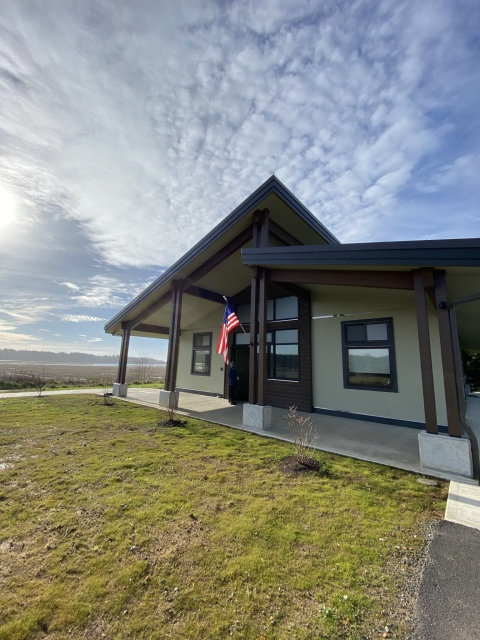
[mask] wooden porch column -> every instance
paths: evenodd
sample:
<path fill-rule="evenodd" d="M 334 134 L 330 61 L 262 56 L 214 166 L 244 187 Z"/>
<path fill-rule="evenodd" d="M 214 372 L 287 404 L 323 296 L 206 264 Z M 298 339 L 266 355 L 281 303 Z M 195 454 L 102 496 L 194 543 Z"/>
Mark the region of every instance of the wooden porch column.
<path fill-rule="evenodd" d="M 127 363 L 128 359 L 128 354 L 130 335 L 131 330 L 127 323 L 122 323 L 122 332 L 123 330 L 121 347 L 116 382 L 122 384 L 124 384 L 126 380 Z"/>
<path fill-rule="evenodd" d="M 167 356 L 167 360 L 165 382 L 165 391 L 175 391 L 178 360 L 180 332 L 181 314 L 183 287 L 183 280 L 172 281 L 172 292 L 171 311 L 169 333 L 169 340 Z"/>
<path fill-rule="evenodd" d="M 437 306 L 442 363 L 446 403 L 448 430 L 449 436 L 461 437 L 463 429 L 460 418 L 455 371 L 454 356 L 447 295 L 445 273 L 440 271 L 435 271 L 435 295 Z"/>
<path fill-rule="evenodd" d="M 249 389 L 248 400 L 249 404 L 257 404 L 257 386 L 258 352 L 257 346 L 258 326 L 258 294 L 259 288 L 258 267 L 252 267 L 251 284 L 251 303 L 250 326 L 250 340 L 249 363 Z"/>
<path fill-rule="evenodd" d="M 260 268 L 259 280 L 258 325 L 258 333 L 259 337 L 258 344 L 258 397 L 257 401 L 259 405 L 266 406 L 266 391 L 267 369 L 267 269 Z"/>
<path fill-rule="evenodd" d="M 253 266 L 251 280 L 250 342 L 249 377 L 249 395 L 248 400 L 249 404 L 265 405 L 266 387 L 266 346 L 267 282 L 265 270 Z M 269 246 L 269 209 L 255 211 L 253 215 L 253 248 Z M 263 317 L 263 330 L 259 325 Z"/>
<path fill-rule="evenodd" d="M 433 274 L 426 274 L 424 270 L 413 270 L 414 282 L 414 286 L 416 301 L 416 309 L 418 332 L 424 407 L 426 429 L 427 433 L 438 434 L 438 429 L 434 385 L 428 318 L 428 313 L 426 299 L 426 284 L 430 284 L 425 277 L 431 276 L 433 285 Z"/>

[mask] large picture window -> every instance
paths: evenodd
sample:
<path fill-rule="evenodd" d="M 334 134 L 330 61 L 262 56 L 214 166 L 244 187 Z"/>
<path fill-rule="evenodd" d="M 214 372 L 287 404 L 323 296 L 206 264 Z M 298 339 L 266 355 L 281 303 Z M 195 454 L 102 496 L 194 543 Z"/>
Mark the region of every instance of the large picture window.
<path fill-rule="evenodd" d="M 298 381 L 299 377 L 298 335 L 298 329 L 271 331 L 271 340 L 267 341 L 267 377 L 270 379 L 276 379 Z"/>
<path fill-rule="evenodd" d="M 211 367 L 212 334 L 213 333 L 200 333 L 198 334 L 193 334 L 193 342 L 192 365 L 191 373 L 197 375 L 210 375 Z"/>
<path fill-rule="evenodd" d="M 392 318 L 364 321 L 342 322 L 342 344 L 343 350 L 344 384 L 345 388 L 351 388 L 384 391 L 397 391 L 397 385 L 393 329 L 393 322 Z"/>
<path fill-rule="evenodd" d="M 267 378 L 294 381 L 299 381 L 299 375 L 298 336 L 298 329 L 271 331 L 267 332 Z M 250 333 L 235 333 L 235 346 L 248 345 L 250 342 Z"/>

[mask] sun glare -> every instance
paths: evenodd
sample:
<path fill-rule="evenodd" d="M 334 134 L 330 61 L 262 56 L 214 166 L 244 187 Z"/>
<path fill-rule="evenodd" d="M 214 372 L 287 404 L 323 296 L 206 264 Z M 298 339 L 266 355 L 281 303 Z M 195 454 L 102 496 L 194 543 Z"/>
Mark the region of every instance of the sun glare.
<path fill-rule="evenodd" d="M 10 222 L 14 217 L 14 200 L 8 191 L 1 187 L 0 188 L 0 227 Z"/>

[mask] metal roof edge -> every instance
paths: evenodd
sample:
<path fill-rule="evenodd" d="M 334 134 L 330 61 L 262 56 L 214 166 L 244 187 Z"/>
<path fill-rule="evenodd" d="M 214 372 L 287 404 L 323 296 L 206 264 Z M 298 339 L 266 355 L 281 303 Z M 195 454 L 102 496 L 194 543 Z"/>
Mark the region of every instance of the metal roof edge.
<path fill-rule="evenodd" d="M 277 177 L 273 174 L 228 215 L 218 223 L 215 227 L 162 274 L 104 325 L 105 333 L 110 329 L 147 298 L 172 278 L 191 261 L 237 222 L 249 211 L 267 197 L 270 193 L 274 193 L 284 200 L 297 214 L 329 243 L 339 244 L 338 239 L 333 236 L 287 188 Z"/>
<path fill-rule="evenodd" d="M 242 262 L 247 265 L 290 264 L 294 265 L 325 264 L 350 264 L 354 265 L 379 264 L 391 265 L 396 264 L 426 264 L 430 262 L 440 265 L 443 261 L 446 266 L 454 264 L 469 266 L 476 266 L 480 261 L 480 238 L 463 238 L 459 239 L 405 241 L 332 245 L 310 245 L 291 247 L 271 247 L 242 249 Z"/>
<path fill-rule="evenodd" d="M 276 247 L 250 248 L 245 250 L 249 252 L 261 252 L 267 254 L 274 253 L 280 250 L 286 253 L 306 253 L 311 252 L 328 253 L 343 252 L 366 251 L 383 251 L 387 250 L 391 251 L 437 249 L 451 249 L 474 248 L 480 248 L 480 238 L 473 237 L 468 238 L 429 240 L 387 241 L 364 243 L 344 243 L 336 245 L 328 244 Z"/>

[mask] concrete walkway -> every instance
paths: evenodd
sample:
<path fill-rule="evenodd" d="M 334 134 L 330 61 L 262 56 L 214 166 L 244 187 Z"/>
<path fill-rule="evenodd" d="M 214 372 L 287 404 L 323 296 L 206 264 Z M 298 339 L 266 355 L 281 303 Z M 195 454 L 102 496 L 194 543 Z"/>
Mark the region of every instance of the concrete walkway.
<path fill-rule="evenodd" d="M 480 530 L 480 486 L 463 483 L 461 482 L 451 481 L 450 484 L 446 510 L 445 516 L 445 520 L 470 527 Z"/>
<path fill-rule="evenodd" d="M 95 394 L 104 393 L 104 388 L 92 388 L 88 389 L 80 388 L 78 389 L 56 390 L 45 390 L 42 392 L 42 396 L 60 395 L 81 394 Z M 0 399 L 16 398 L 27 397 L 38 397 L 38 392 L 36 391 L 24 392 L 26 391 L 16 392 L 6 392 L 8 391 L 0 392 Z"/>
<path fill-rule="evenodd" d="M 418 430 L 317 414 L 302 414 L 310 417 L 314 425 L 317 436 L 316 448 L 325 451 L 394 467 L 414 472 L 421 473 L 418 442 Z M 264 436 L 292 442 L 293 438 L 285 416 L 287 409 L 272 408 L 272 428 L 267 431 L 258 430 L 243 425 L 243 410 L 241 402 L 232 407 L 225 399 L 182 392 L 179 395 L 179 406 L 178 413 Z M 150 389 L 129 389 L 126 401 L 159 408 L 158 401 L 159 391 Z"/>

